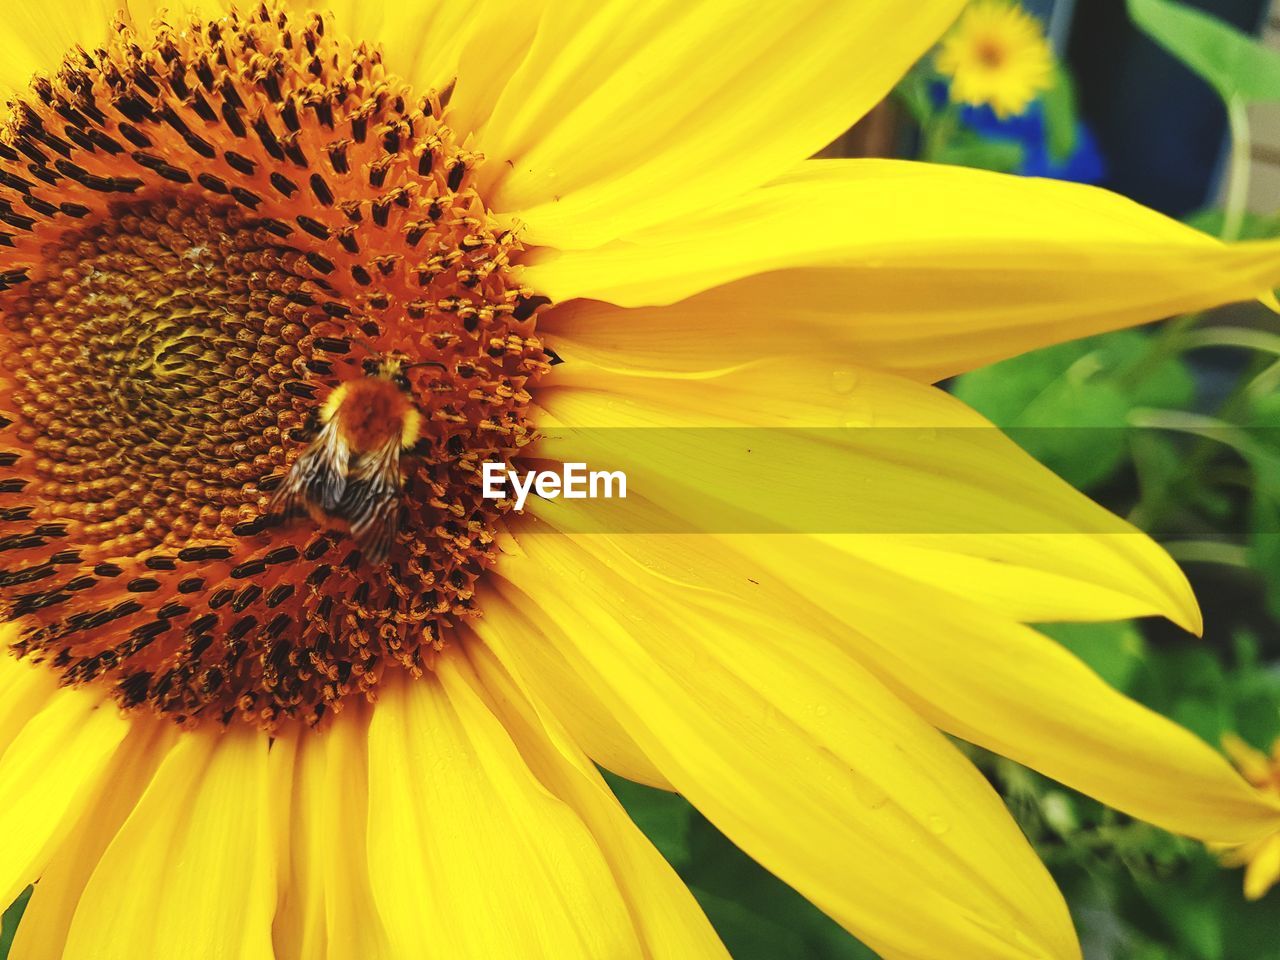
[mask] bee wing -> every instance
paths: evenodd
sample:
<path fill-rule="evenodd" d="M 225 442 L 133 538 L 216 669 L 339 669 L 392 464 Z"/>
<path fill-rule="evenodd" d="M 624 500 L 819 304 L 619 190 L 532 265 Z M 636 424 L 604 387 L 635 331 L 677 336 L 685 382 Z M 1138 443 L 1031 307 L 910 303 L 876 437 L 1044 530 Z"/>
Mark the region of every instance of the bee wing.
<path fill-rule="evenodd" d="M 337 426 L 336 418 L 327 422 L 294 463 L 271 501 L 271 510 L 287 516 L 305 511 L 308 506 L 318 506 L 328 513 L 337 510 L 346 488 L 350 449 Z"/>
<path fill-rule="evenodd" d="M 377 565 L 387 558 L 398 531 L 401 483 L 400 464 L 400 437 L 395 435 L 377 449 L 362 455 L 350 474 L 337 512 L 349 523 L 352 534 L 370 564 Z"/>

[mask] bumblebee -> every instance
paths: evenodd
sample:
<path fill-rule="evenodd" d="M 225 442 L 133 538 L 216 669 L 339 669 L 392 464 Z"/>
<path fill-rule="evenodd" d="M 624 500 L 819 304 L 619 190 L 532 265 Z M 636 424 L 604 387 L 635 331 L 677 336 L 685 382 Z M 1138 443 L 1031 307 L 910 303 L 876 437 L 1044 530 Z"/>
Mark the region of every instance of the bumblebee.
<path fill-rule="evenodd" d="M 422 423 L 406 372 L 411 367 L 436 363 L 407 363 L 403 354 L 371 355 L 363 361 L 363 375 L 341 383 L 329 394 L 318 415 L 319 431 L 295 461 L 271 501 L 271 510 L 286 517 L 307 513 L 318 522 L 344 521 L 368 562 L 374 566 L 386 560 L 398 533 L 402 487 L 401 454 L 418 442 Z"/>

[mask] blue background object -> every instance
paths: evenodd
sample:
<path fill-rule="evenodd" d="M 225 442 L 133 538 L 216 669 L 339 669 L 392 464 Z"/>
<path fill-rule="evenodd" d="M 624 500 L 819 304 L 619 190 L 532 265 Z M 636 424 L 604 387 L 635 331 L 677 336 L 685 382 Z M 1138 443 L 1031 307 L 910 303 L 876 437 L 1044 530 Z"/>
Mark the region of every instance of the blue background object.
<path fill-rule="evenodd" d="M 1066 58 L 1076 78 L 1081 114 L 1096 134 L 1107 163 L 1107 174 L 1102 184 L 1172 216 L 1183 217 L 1207 204 L 1215 194 L 1225 145 L 1226 121 L 1224 108 L 1210 87 L 1138 31 L 1128 18 L 1123 0 L 1077 0 Z M 1256 32 L 1267 9 L 1265 0 L 1184 0 L 1247 31 Z"/>
<path fill-rule="evenodd" d="M 1065 159 L 1055 159 L 1051 154 L 1045 112 L 1042 103 L 1037 99 L 1022 114 L 1002 119 L 988 106 L 961 106 L 960 121 L 964 127 L 988 140 L 1013 142 L 1021 146 L 1024 160 L 1016 172 L 1028 176 L 1047 177 L 1084 183 L 1095 184 L 1103 181 L 1106 168 L 1096 138 L 1083 122 L 1077 124 L 1074 151 Z M 949 97 L 946 82 L 936 82 L 930 86 L 930 95 L 935 107 L 942 107 Z"/>

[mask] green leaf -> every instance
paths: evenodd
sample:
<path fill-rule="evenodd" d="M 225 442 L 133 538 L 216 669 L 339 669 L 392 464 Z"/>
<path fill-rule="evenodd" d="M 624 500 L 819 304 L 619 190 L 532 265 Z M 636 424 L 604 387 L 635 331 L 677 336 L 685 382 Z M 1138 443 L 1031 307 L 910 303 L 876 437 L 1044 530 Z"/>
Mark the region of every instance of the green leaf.
<path fill-rule="evenodd" d="M 1259 659 L 1261 648 L 1258 637 L 1247 630 L 1238 630 L 1233 637 L 1235 656 L 1235 667 L 1228 675 L 1228 687 L 1234 710 L 1235 732 L 1251 743 L 1270 745 L 1280 734 L 1280 673 Z"/>
<path fill-rule="evenodd" d="M 633 820 L 670 863 L 679 870 L 687 867 L 691 859 L 689 833 L 694 810 L 682 796 L 632 782 L 602 770 L 608 784 Z"/>
<path fill-rule="evenodd" d="M 702 904 L 735 960 L 875 960 L 875 955 L 804 898 L 741 851 L 701 815 L 696 814 L 691 828 L 692 862 L 681 874 Z"/>
<path fill-rule="evenodd" d="M 1280 237 L 1280 214 L 1261 214 L 1244 211 L 1238 240 L 1271 239 Z M 1222 235 L 1226 212 L 1220 208 L 1206 208 L 1195 213 L 1185 219 L 1186 224 L 1214 237 L 1218 237 Z"/>
<path fill-rule="evenodd" d="M 1226 102 L 1236 98 L 1249 102 L 1280 100 L 1280 54 L 1212 15 L 1170 0 L 1126 0 L 1130 17 L 1148 35 L 1211 85 Z"/>
<path fill-rule="evenodd" d="M 1127 456 L 1127 413 L 1141 406 L 1178 407 L 1188 404 L 1194 393 L 1194 380 L 1178 358 L 1170 357 L 1135 379 L 1128 373 L 1144 361 L 1151 349 L 1150 336 L 1136 331 L 1119 332 L 1042 349 L 961 376 L 952 388 L 955 395 L 1003 428 L 1032 455 L 1076 487 L 1086 489 L 1111 479 Z"/>
<path fill-rule="evenodd" d="M 927 58 L 918 63 L 902 78 L 894 89 L 895 97 L 906 109 L 916 123 L 923 127 L 931 119 L 936 111 L 929 95 L 929 85 L 936 75 L 930 68 L 930 62 Z"/>
<path fill-rule="evenodd" d="M 1174 888 L 1169 890 L 1169 884 L 1161 881 L 1140 880 L 1138 885 L 1147 895 L 1151 904 L 1176 935 L 1179 942 L 1188 948 L 1188 957 L 1200 960 L 1222 960 L 1225 930 L 1223 929 L 1221 907 L 1213 898 L 1194 895 L 1191 890 Z"/>
<path fill-rule="evenodd" d="M 1070 158 L 1076 147 L 1077 129 L 1077 112 L 1074 82 L 1069 72 L 1059 63 L 1055 62 L 1053 84 L 1041 97 L 1046 129 L 1048 150 L 1052 159 L 1060 163 Z"/>
<path fill-rule="evenodd" d="M 1228 678 L 1221 663 L 1210 649 L 1199 643 L 1189 643 L 1185 647 L 1163 650 L 1161 655 L 1148 657 L 1142 665 L 1142 671 L 1132 679 L 1130 693 L 1139 701 L 1176 721 L 1216 748 L 1223 734 L 1236 729 Z"/>
<path fill-rule="evenodd" d="M 1009 173 L 1015 172 L 1023 165 L 1024 149 L 1021 144 L 1011 141 L 986 139 L 968 131 L 960 131 L 950 138 L 932 157 L 932 162 Z"/>
<path fill-rule="evenodd" d="M 1145 654 L 1145 642 L 1141 633 L 1132 621 L 1095 623 L 1063 623 L 1039 625 L 1040 630 L 1074 653 L 1113 687 L 1125 692 L 1140 668 Z"/>
<path fill-rule="evenodd" d="M 1263 579 L 1266 589 L 1266 604 L 1271 615 L 1280 621 L 1280 503 L 1260 494 L 1253 501 L 1251 513 L 1252 528 L 1248 548 L 1248 560 L 1250 565 Z"/>
<path fill-rule="evenodd" d="M 1073 484 L 1084 489 L 1105 479 L 1113 473 L 1124 453 L 1123 441 L 1115 428 L 1123 424 L 1126 410 L 1122 394 L 1095 376 L 1101 367 L 1091 346 L 1081 343 L 1068 343 L 1013 358 L 961 376 L 953 388 L 956 396 L 1003 428 L 1032 455 Z"/>
<path fill-rule="evenodd" d="M 741 851 L 680 796 L 633 783 L 604 772 L 607 782 L 635 822 L 663 854 L 689 886 L 735 960 L 877 960 L 874 954 L 800 895 Z"/>
<path fill-rule="evenodd" d="M 34 888 L 29 885 L 0 917 L 0 960 L 5 960 L 8 956 L 20 920 L 25 910 Z"/>
<path fill-rule="evenodd" d="M 717 930 L 734 960 L 773 960 L 806 956 L 806 945 L 801 934 L 777 923 L 773 918 L 761 915 L 745 905 L 732 899 L 694 887 L 693 892 L 712 924 Z"/>
<path fill-rule="evenodd" d="M 1139 879 L 1136 895 L 1173 937 L 1178 949 L 1169 953 L 1175 960 L 1276 960 L 1280 955 L 1280 945 L 1276 938 L 1280 897 L 1274 892 L 1259 902 L 1247 902 L 1242 895 L 1240 870 L 1222 870 L 1208 853 L 1200 852 L 1176 877 Z M 1129 902 L 1126 911 L 1130 916 L 1141 915 L 1137 903 Z"/>
<path fill-rule="evenodd" d="M 1247 421 L 1250 426 L 1272 431 L 1280 430 L 1280 394 L 1274 393 L 1269 393 L 1253 399 L 1249 407 Z"/>
<path fill-rule="evenodd" d="M 1151 430 L 1134 432 L 1130 438 L 1130 452 L 1138 484 L 1139 502 L 1128 519 L 1144 531 L 1152 528 L 1151 519 L 1164 515 L 1167 507 L 1177 502 L 1180 494 L 1180 487 L 1186 480 L 1187 466 L 1185 454 L 1177 445 L 1173 436 L 1169 433 Z"/>

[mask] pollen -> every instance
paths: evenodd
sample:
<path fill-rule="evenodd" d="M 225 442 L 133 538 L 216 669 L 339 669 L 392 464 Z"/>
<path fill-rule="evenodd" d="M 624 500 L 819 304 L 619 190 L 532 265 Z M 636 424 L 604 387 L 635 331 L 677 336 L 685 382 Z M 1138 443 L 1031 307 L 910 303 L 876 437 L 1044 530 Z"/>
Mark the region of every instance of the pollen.
<path fill-rule="evenodd" d="M 482 463 L 512 459 L 533 437 L 529 389 L 549 363 L 534 330 L 544 298 L 521 286 L 511 263 L 521 247 L 490 215 L 470 180 L 480 159 L 447 124 L 448 90 L 415 94 L 386 73 L 377 50 L 337 37 L 329 19 L 268 4 L 211 22 L 155 23 L 144 36 L 119 23 L 105 49 L 75 51 L 11 107 L 0 141 L 0 319 L 6 344 L 0 362 L 0 614 L 21 626 L 12 653 L 50 665 L 66 682 L 107 684 L 124 707 L 151 710 L 179 722 L 246 722 L 270 729 L 292 717 L 316 724 L 354 694 L 372 698 L 388 670 L 422 674 L 458 619 L 475 615 L 475 583 L 494 560 L 504 503 L 483 498 Z M 422 363 L 407 370 L 416 444 L 402 457 L 401 531 L 387 561 L 374 569 L 341 525 L 271 513 L 271 494 L 313 436 L 326 398 L 360 377 L 364 359 L 396 352 Z"/>

